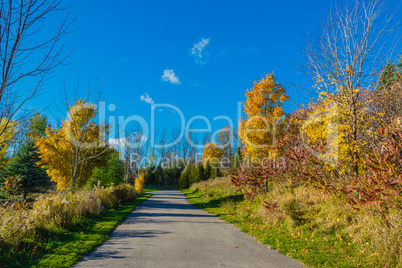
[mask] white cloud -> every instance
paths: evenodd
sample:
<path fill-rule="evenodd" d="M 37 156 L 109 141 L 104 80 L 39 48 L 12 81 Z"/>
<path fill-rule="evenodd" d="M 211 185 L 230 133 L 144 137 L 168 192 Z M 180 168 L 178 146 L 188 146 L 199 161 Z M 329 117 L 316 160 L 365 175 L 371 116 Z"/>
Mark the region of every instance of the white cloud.
<path fill-rule="evenodd" d="M 124 147 L 127 141 L 126 138 L 118 138 L 120 139 L 109 138 L 109 145 L 116 148 Z"/>
<path fill-rule="evenodd" d="M 207 54 L 204 49 L 208 44 L 210 40 L 209 38 L 205 39 L 206 38 L 202 38 L 202 40 L 193 46 L 191 50 L 191 53 L 194 57 L 196 63 L 205 64 L 206 64 L 208 56 L 208 52 Z"/>
<path fill-rule="evenodd" d="M 119 139 L 109 138 L 109 145 L 117 149 L 123 148 L 123 149 L 128 146 L 136 146 L 147 141 L 148 139 L 145 135 L 139 132 L 133 132 L 133 133 L 127 136 L 128 137 L 117 138 Z"/>
<path fill-rule="evenodd" d="M 143 101 L 149 104 L 154 104 L 154 102 L 146 92 L 144 96 L 143 94 L 140 98 L 142 102 Z"/>
<path fill-rule="evenodd" d="M 163 71 L 162 80 L 164 81 L 168 81 L 173 84 L 179 84 L 181 83 L 177 76 L 175 74 L 173 69 L 169 70 L 167 69 Z"/>

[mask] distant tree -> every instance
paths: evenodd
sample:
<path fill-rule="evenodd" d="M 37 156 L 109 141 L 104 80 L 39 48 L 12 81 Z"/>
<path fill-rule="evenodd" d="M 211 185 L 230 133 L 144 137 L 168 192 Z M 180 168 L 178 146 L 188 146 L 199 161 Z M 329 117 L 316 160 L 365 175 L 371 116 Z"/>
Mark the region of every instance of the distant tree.
<path fill-rule="evenodd" d="M 245 94 L 247 99 L 244 105 L 244 112 L 246 116 L 240 123 L 239 133 L 243 143 L 244 143 L 246 153 L 250 155 L 251 158 L 257 158 L 261 159 L 275 156 L 275 151 L 274 147 L 277 136 L 280 132 L 280 123 L 285 113 L 282 107 L 284 102 L 289 99 L 283 86 L 278 83 L 276 78 L 273 74 L 269 74 L 259 81 L 255 81 L 252 89 L 248 89 Z"/>
<path fill-rule="evenodd" d="M 122 183 L 124 178 L 124 169 L 123 164 L 119 157 L 119 153 L 114 151 L 111 155 L 111 159 L 108 161 L 107 166 L 107 175 L 111 184 L 116 185 L 118 185 Z"/>
<path fill-rule="evenodd" d="M 200 162 L 200 164 L 198 164 L 196 168 L 197 172 L 196 182 L 204 181 L 208 179 L 205 175 L 205 171 L 203 166 Z"/>
<path fill-rule="evenodd" d="M 388 90 L 392 87 L 392 85 L 396 83 L 402 76 L 402 54 L 399 59 L 398 63 L 394 64 L 390 64 L 392 63 L 388 60 L 386 64 L 383 68 L 382 67 L 381 74 L 377 83 L 377 88 L 376 86 L 377 91 Z"/>
<path fill-rule="evenodd" d="M 208 161 L 207 161 L 205 166 L 204 173 L 206 180 L 210 178 L 211 174 L 213 171 L 211 163 Z"/>
<path fill-rule="evenodd" d="M 217 136 L 217 139 L 218 143 L 221 147 L 223 154 L 226 157 L 230 157 L 233 155 L 234 137 L 234 133 L 233 129 L 228 126 L 226 126 L 226 127 L 220 130 Z"/>
<path fill-rule="evenodd" d="M 50 125 L 48 121 L 46 116 L 39 112 L 34 111 L 33 116 L 30 118 L 28 126 L 29 129 L 27 134 L 31 139 L 36 140 L 44 136 L 45 136 L 46 128 L 50 127 Z"/>
<path fill-rule="evenodd" d="M 206 143 L 203 149 L 203 151 L 202 158 L 204 163 L 211 162 L 215 163 L 215 165 L 219 162 L 223 155 L 223 152 L 219 145 L 215 144 L 216 143 L 208 142 L 210 143 Z"/>
<path fill-rule="evenodd" d="M 188 166 L 181 174 L 179 178 L 179 186 L 181 189 L 185 189 L 189 188 L 190 184 L 189 181 L 189 177 L 190 171 Z"/>
<path fill-rule="evenodd" d="M 197 169 L 195 165 L 191 165 L 187 168 L 189 168 L 189 182 L 190 186 L 193 185 L 193 184 L 198 182 L 198 173 Z"/>
<path fill-rule="evenodd" d="M 237 151 L 233 158 L 233 168 L 239 168 L 241 165 L 242 159 L 241 150 L 239 146 L 237 150 Z"/>
<path fill-rule="evenodd" d="M 95 185 L 97 185 L 99 180 L 100 185 L 107 187 L 114 185 L 118 185 L 122 183 L 124 179 L 124 167 L 122 162 L 119 158 L 119 153 L 115 151 L 111 155 L 111 157 L 108 161 L 106 167 L 95 167 L 93 170 L 92 175 L 90 179 L 87 184 L 90 189 Z"/>
<path fill-rule="evenodd" d="M 91 189 L 96 185 L 104 186 L 106 187 L 110 185 L 109 182 L 107 175 L 107 168 L 105 167 L 95 167 L 92 172 L 92 176 L 91 177 L 88 181 L 86 187 L 89 187 L 87 188 Z"/>
<path fill-rule="evenodd" d="M 14 157 L 10 161 L 6 167 L 4 171 L 4 177 L 19 177 L 20 179 L 18 183 L 18 191 L 22 193 L 25 200 L 28 193 L 41 192 L 48 188 L 50 185 L 50 179 L 41 163 L 41 157 L 33 141 L 29 140 L 23 145 Z"/>
<path fill-rule="evenodd" d="M 157 185 L 161 186 L 162 185 L 163 185 L 164 170 L 163 169 L 160 165 L 158 165 L 155 170 L 155 176 Z"/>
<path fill-rule="evenodd" d="M 156 168 L 153 166 L 149 166 L 151 167 L 147 167 L 145 171 L 145 185 L 156 185 L 156 178 L 154 170 Z"/>

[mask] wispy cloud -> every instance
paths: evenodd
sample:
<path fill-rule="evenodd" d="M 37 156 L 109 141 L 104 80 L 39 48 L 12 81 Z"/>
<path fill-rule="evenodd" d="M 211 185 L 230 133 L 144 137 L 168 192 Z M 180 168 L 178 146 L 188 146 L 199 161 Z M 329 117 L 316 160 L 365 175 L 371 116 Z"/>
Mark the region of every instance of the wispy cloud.
<path fill-rule="evenodd" d="M 144 96 L 143 94 L 140 98 L 142 102 L 143 101 L 149 104 L 154 104 L 154 102 L 150 96 L 149 96 L 146 92 Z"/>
<path fill-rule="evenodd" d="M 175 74 L 173 69 L 168 70 L 167 68 L 163 73 L 162 78 L 163 81 L 168 81 L 173 84 L 179 84 L 181 83 L 179 79 Z"/>
<path fill-rule="evenodd" d="M 195 62 L 198 63 L 202 64 L 206 64 L 208 59 L 208 54 L 205 50 L 204 48 L 209 44 L 210 39 L 208 37 L 207 39 L 203 38 L 202 39 L 202 40 L 194 45 L 190 51 L 191 51 L 191 53 L 194 57 Z"/>

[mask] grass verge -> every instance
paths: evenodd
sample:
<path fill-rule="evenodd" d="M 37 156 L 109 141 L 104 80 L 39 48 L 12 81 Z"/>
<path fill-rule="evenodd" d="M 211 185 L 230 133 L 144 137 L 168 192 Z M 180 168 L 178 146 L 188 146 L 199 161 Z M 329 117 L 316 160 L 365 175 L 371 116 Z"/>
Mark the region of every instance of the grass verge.
<path fill-rule="evenodd" d="M 106 214 L 101 217 L 92 218 L 88 219 L 83 223 L 68 230 L 64 230 L 56 229 L 50 232 L 46 231 L 43 235 L 47 237 L 46 242 L 38 245 L 30 252 L 23 252 L 12 259 L 7 259 L 7 263 L 3 267 L 69 267 L 76 263 L 85 255 L 93 250 L 103 242 L 109 239 L 112 231 L 127 218 L 136 207 L 152 195 L 149 193 L 144 193 L 136 199 L 136 201 L 127 205 L 123 205 L 119 210 L 109 210 Z"/>
<path fill-rule="evenodd" d="M 216 215 L 221 219 L 231 223 L 238 227 L 241 231 L 253 236 L 260 242 L 267 245 L 281 253 L 300 261 L 305 265 L 311 267 L 380 267 L 375 256 L 367 254 L 363 254 L 359 248 L 354 242 L 352 237 L 345 233 L 329 232 L 317 232 L 312 226 L 304 225 L 299 228 L 292 231 L 292 227 L 284 224 L 280 225 L 269 224 L 255 213 L 255 207 L 259 205 L 249 200 L 244 200 L 243 195 L 236 193 L 223 194 L 217 193 L 212 195 L 206 193 L 201 190 L 194 191 L 190 189 L 182 190 L 191 203 L 211 213 Z"/>

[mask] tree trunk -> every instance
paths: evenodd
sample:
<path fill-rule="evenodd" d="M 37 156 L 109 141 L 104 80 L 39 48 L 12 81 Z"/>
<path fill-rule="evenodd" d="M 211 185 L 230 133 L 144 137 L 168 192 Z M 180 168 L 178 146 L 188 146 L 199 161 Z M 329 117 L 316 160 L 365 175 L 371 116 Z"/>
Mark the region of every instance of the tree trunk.
<path fill-rule="evenodd" d="M 71 191 L 73 192 L 75 191 L 77 175 L 78 169 L 78 165 L 80 149 L 78 148 L 76 153 L 76 157 L 75 162 L 73 176 L 72 187 Z"/>

